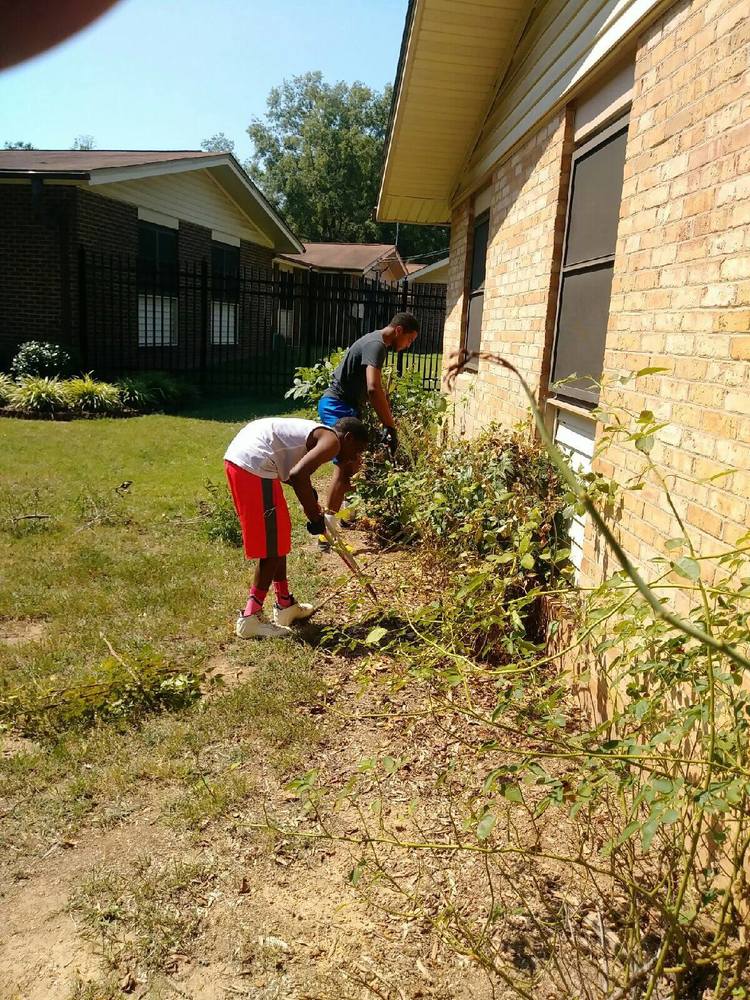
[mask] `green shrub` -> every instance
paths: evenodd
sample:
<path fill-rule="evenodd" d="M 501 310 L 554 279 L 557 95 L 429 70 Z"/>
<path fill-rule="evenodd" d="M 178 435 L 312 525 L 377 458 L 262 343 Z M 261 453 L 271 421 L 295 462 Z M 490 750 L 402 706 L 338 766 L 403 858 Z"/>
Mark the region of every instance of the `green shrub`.
<path fill-rule="evenodd" d="M 17 378 L 28 376 L 57 377 L 64 376 L 70 372 L 71 364 L 71 358 L 69 353 L 59 345 L 51 342 L 29 341 L 21 345 L 10 365 L 10 373 Z"/>
<path fill-rule="evenodd" d="M 122 411 L 123 405 L 118 387 L 109 383 L 95 380 L 91 372 L 79 377 L 68 380 L 63 384 L 63 391 L 70 409 L 80 412 L 97 413 L 112 413 Z"/>
<path fill-rule="evenodd" d="M 142 412 L 147 412 L 156 408 L 160 402 L 160 398 L 153 384 L 145 377 L 132 376 L 119 379 L 114 383 L 118 390 L 123 405 L 127 408 Z"/>
<path fill-rule="evenodd" d="M 10 376 L 4 373 L 0 372 L 0 406 L 7 405 L 10 401 L 15 382 Z"/>
<path fill-rule="evenodd" d="M 45 413 L 64 412 L 70 409 L 65 389 L 65 384 L 56 377 L 36 376 L 29 375 L 21 378 L 11 387 L 8 396 L 8 404 L 11 409 L 31 413 Z"/>
<path fill-rule="evenodd" d="M 154 407 L 168 409 L 177 409 L 195 402 L 199 397 L 199 393 L 195 386 L 186 380 L 165 372 L 149 372 L 135 378 L 142 391 L 154 399 Z"/>
<path fill-rule="evenodd" d="M 338 348 L 329 357 L 322 359 L 311 366 L 300 366 L 295 369 L 293 386 L 285 393 L 285 398 L 292 398 L 311 408 L 317 407 L 318 402 L 330 385 L 332 374 L 346 353 L 345 349 Z"/>

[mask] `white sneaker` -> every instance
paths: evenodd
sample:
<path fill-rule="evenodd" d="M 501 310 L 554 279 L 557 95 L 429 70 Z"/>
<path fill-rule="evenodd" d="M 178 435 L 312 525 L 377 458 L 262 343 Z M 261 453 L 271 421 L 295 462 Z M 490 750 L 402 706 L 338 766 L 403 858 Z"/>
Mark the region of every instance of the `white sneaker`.
<path fill-rule="evenodd" d="M 292 632 L 288 627 L 284 627 L 282 623 L 276 624 L 269 622 L 262 613 L 246 616 L 240 613 L 235 626 L 235 634 L 242 639 L 257 638 L 288 638 L 292 636 Z"/>
<path fill-rule="evenodd" d="M 309 604 L 299 603 L 293 600 L 293 602 L 288 608 L 281 608 L 275 604 L 273 615 L 276 625 L 287 628 L 296 621 L 301 621 L 310 617 L 314 610 L 313 605 Z"/>

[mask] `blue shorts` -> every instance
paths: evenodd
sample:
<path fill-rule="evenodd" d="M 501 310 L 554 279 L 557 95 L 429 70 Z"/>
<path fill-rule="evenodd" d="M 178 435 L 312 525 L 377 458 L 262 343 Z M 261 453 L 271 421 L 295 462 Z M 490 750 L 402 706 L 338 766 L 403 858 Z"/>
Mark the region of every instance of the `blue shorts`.
<path fill-rule="evenodd" d="M 358 411 L 344 402 L 336 398 L 325 395 L 320 400 L 318 406 L 318 415 L 321 423 L 326 426 L 334 426 L 339 419 L 349 416 L 358 417 Z M 338 458 L 333 458 L 333 463 L 338 465 Z"/>

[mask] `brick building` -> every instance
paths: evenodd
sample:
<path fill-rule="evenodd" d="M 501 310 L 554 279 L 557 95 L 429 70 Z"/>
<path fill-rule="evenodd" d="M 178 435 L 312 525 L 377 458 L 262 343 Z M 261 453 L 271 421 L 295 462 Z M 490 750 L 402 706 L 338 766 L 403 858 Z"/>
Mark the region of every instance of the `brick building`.
<path fill-rule="evenodd" d="M 597 435 L 595 407 L 649 410 L 669 425 L 659 432 L 652 455 L 673 477 L 677 509 L 703 552 L 733 543 L 750 528 L 750 9 L 744 0 L 559 0 L 493 0 L 483 3 L 410 0 L 399 67 L 378 209 L 381 221 L 452 223 L 445 352 L 462 347 L 505 355 L 521 369 L 536 393 L 555 436 L 581 468 L 591 464 Z M 494 420 L 509 424 L 529 418 L 520 387 L 508 372 L 484 358 L 460 378 L 456 395 L 466 432 Z M 628 554 L 640 562 L 664 553 L 664 542 L 678 532 L 656 485 L 625 495 L 616 526 Z M 599 580 L 602 570 L 592 530 L 582 522 L 574 525 L 574 554 L 583 583 Z M 637 450 L 613 448 L 596 461 L 602 471 L 625 483 L 640 461 Z M 616 379 L 653 367 L 667 370 L 622 383 Z"/>
<path fill-rule="evenodd" d="M 245 271 L 270 275 L 276 253 L 300 251 L 303 247 L 230 154 L 187 151 L 10 151 L 0 151 L 0 313 L 0 367 L 24 339 L 45 339 L 69 345 L 83 366 L 101 370 L 195 367 L 206 362 L 207 351 L 213 364 L 228 363 L 253 351 L 266 328 L 273 334 L 279 313 L 259 295 L 242 298 L 238 276 Z"/>

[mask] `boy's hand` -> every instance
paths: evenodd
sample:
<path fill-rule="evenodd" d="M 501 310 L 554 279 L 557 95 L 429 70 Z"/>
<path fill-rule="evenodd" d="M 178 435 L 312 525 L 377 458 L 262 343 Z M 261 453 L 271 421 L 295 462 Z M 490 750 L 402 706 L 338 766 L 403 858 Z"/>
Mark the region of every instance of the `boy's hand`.
<path fill-rule="evenodd" d="M 389 426 L 384 429 L 382 436 L 383 443 L 388 449 L 392 458 L 395 457 L 398 444 L 398 437 L 395 427 Z"/>
<path fill-rule="evenodd" d="M 314 536 L 325 535 L 325 525 L 322 513 L 318 518 L 308 521 L 306 525 L 306 530 L 312 535 Z"/>

